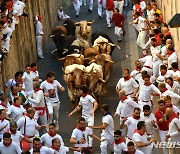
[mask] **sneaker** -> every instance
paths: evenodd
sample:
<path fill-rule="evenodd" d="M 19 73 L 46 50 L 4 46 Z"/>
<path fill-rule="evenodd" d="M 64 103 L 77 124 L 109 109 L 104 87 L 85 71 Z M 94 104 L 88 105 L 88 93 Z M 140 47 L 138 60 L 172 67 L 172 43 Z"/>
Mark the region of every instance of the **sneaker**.
<path fill-rule="evenodd" d="M 122 40 L 120 39 L 118 39 L 117 42 L 122 42 Z"/>
<path fill-rule="evenodd" d="M 88 9 L 88 12 L 92 13 L 92 10 Z"/>
<path fill-rule="evenodd" d="M 79 17 L 79 15 L 76 15 L 76 17 Z"/>
<path fill-rule="evenodd" d="M 102 16 L 99 16 L 99 18 L 102 18 Z"/>

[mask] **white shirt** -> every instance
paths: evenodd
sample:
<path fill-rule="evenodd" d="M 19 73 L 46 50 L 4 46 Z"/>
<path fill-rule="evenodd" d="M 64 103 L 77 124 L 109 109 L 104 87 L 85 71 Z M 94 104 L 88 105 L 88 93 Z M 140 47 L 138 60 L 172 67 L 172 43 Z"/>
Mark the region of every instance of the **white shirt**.
<path fill-rule="evenodd" d="M 149 21 L 154 21 L 154 10 L 153 9 L 149 10 L 147 8 L 146 12 L 147 10 L 147 17 Z"/>
<path fill-rule="evenodd" d="M 145 28 L 146 26 L 145 19 L 146 21 L 146 19 L 140 16 L 136 19 L 138 20 L 138 24 L 136 26 L 137 30 L 139 31 Z"/>
<path fill-rule="evenodd" d="M 84 97 L 81 96 L 80 98 L 79 105 L 82 106 L 82 115 L 85 116 L 91 116 L 90 113 L 92 112 L 93 108 L 93 104 L 96 100 L 90 95 L 87 95 Z"/>
<path fill-rule="evenodd" d="M 134 133 L 132 139 L 133 137 L 133 141 L 136 143 L 137 142 L 147 143 L 148 142 L 147 137 L 148 139 L 148 135 L 146 133 L 143 135 L 142 136 L 138 133 Z M 147 145 L 149 146 L 142 147 L 138 147 L 136 148 L 145 154 L 150 154 L 152 152 L 151 145 Z"/>
<path fill-rule="evenodd" d="M 125 81 L 124 78 L 123 78 L 119 79 L 119 80 L 116 86 L 116 89 L 121 90 L 125 90 L 126 95 L 134 94 L 133 93 L 135 88 L 138 88 L 139 85 L 137 83 L 133 78 L 128 79 L 130 80 Z"/>
<path fill-rule="evenodd" d="M 26 111 L 21 104 L 20 107 L 16 107 L 13 105 L 11 105 L 8 109 L 8 110 L 7 114 L 11 117 L 9 118 L 13 118 L 16 122 L 17 121 L 22 117 L 24 112 Z"/>
<path fill-rule="evenodd" d="M 11 88 L 9 87 L 14 86 L 16 85 L 16 82 L 14 78 L 9 80 L 8 80 L 6 84 L 5 83 L 6 87 L 7 87 Z"/>
<path fill-rule="evenodd" d="M 178 128 L 180 128 L 180 120 L 178 118 L 174 118 L 169 124 L 169 132 L 168 133 L 171 137 L 171 141 L 174 142 L 179 142 L 180 140 L 180 131 L 179 133 Z"/>
<path fill-rule="evenodd" d="M 2 121 L 0 120 L 0 129 L 1 131 L 0 131 L 0 139 L 2 139 L 3 138 L 3 135 L 4 133 L 9 131 L 9 128 L 10 128 L 10 124 L 9 124 L 9 121 L 5 119 Z M 3 130 L 1 130 L 2 127 L 6 126 Z M 6 126 L 7 125 L 7 126 Z"/>
<path fill-rule="evenodd" d="M 29 74 L 25 72 L 24 73 L 22 77 L 24 79 L 25 91 L 32 91 L 33 89 L 33 75 L 31 74 Z"/>
<path fill-rule="evenodd" d="M 24 116 L 20 118 L 17 122 L 17 125 L 19 129 L 20 127 L 20 131 L 24 136 L 24 132 L 25 120 L 26 118 L 26 124 L 25 135 L 28 137 L 35 136 L 37 130 L 36 127 L 38 126 L 37 122 L 34 118 L 32 119 L 28 118 L 30 117 Z"/>
<path fill-rule="evenodd" d="M 141 75 L 141 70 L 139 71 L 135 69 L 136 70 L 133 70 L 130 74 L 134 79 L 138 81 L 140 79 Z"/>
<path fill-rule="evenodd" d="M 76 139 L 78 142 L 81 138 L 85 138 L 86 142 L 87 143 L 81 144 L 74 144 L 74 147 L 88 147 L 88 136 L 93 134 L 92 133 L 92 132 L 90 128 L 86 127 L 85 131 L 82 131 L 76 128 L 73 130 L 71 137 Z"/>
<path fill-rule="evenodd" d="M 40 154 L 54 154 L 54 150 L 50 148 L 43 146 L 42 146 L 40 150 Z M 31 148 L 30 153 L 33 154 L 33 149 L 32 150 Z"/>
<path fill-rule="evenodd" d="M 141 84 L 139 90 L 139 95 L 138 99 L 143 102 L 146 101 L 144 102 L 152 100 L 151 99 L 152 94 L 150 93 L 154 92 L 158 93 L 160 96 L 161 92 L 159 90 L 156 86 L 152 84 L 148 86 L 147 86 L 143 84 Z"/>
<path fill-rule="evenodd" d="M 44 90 L 45 93 L 49 93 L 51 95 L 49 97 L 45 97 L 46 101 L 53 102 L 59 102 L 58 93 L 57 94 L 58 88 L 59 86 L 61 89 L 62 85 L 56 80 L 54 80 L 53 83 L 48 83 L 46 80 L 42 82 L 40 88 Z"/>
<path fill-rule="evenodd" d="M 31 71 L 30 73 L 33 77 L 34 80 L 36 77 L 39 77 L 39 73 L 36 69 L 35 73 L 34 71 Z"/>
<path fill-rule="evenodd" d="M 156 60 L 160 60 L 159 57 L 156 56 L 156 54 L 160 54 L 161 53 L 161 49 L 160 46 L 157 46 L 155 47 L 151 45 L 150 48 L 153 60 L 153 62 L 158 61 Z"/>
<path fill-rule="evenodd" d="M 107 125 L 107 127 L 106 128 L 102 130 L 101 137 L 109 138 L 109 136 L 114 136 L 114 122 L 112 116 L 108 114 L 108 115 L 103 116 L 102 121 L 103 125 L 105 122 Z"/>
<path fill-rule="evenodd" d="M 171 97 L 172 103 L 176 105 L 176 101 L 177 103 L 180 99 L 180 95 L 178 95 L 175 93 L 169 90 L 164 91 L 166 92 L 161 93 L 161 97 L 164 97 L 168 95 Z"/>
<path fill-rule="evenodd" d="M 137 124 L 138 122 L 144 120 L 140 117 L 137 121 L 137 119 L 135 119 L 131 116 L 132 117 L 128 117 L 124 124 L 126 125 L 128 129 L 127 134 L 127 138 L 128 136 L 131 140 L 133 135 L 133 134 L 135 130 L 136 128 L 137 130 Z"/>
<path fill-rule="evenodd" d="M 146 2 L 145 1 L 141 1 L 140 4 L 141 10 L 145 10 L 146 8 Z"/>
<path fill-rule="evenodd" d="M 138 104 L 131 99 L 132 98 L 127 98 L 126 100 L 122 101 L 120 101 L 118 105 L 116 110 L 116 114 L 120 115 L 120 117 L 129 117 L 133 114 L 134 108 L 137 108 L 135 107 L 139 108 L 139 104 Z"/>
<path fill-rule="evenodd" d="M 55 138 L 56 138 L 60 139 L 61 143 L 61 145 L 65 145 L 64 144 L 62 137 L 58 134 L 57 134 L 54 136 L 53 137 L 51 136 L 47 133 L 45 135 L 44 133 L 41 137 L 41 143 L 44 143 L 45 146 L 50 148 L 52 144 L 52 140 Z"/>
<path fill-rule="evenodd" d="M 20 131 L 17 131 L 16 134 L 11 133 L 11 137 L 13 142 L 15 142 L 19 147 L 20 145 L 20 141 L 23 137 L 24 139 L 24 137 Z"/>
<path fill-rule="evenodd" d="M 180 113 L 180 112 L 179 108 L 174 105 L 172 105 L 172 107 L 173 111 L 177 114 Z"/>
<path fill-rule="evenodd" d="M 22 151 L 18 145 L 14 142 L 12 142 L 10 146 L 6 146 L 2 143 L 4 142 L 0 142 L 0 153 L 3 154 L 21 154 Z"/>
<path fill-rule="evenodd" d="M 44 99 L 44 94 L 42 90 L 38 90 L 37 92 L 33 92 L 32 97 L 31 99 L 30 97 L 28 98 L 31 102 L 33 107 L 44 107 L 45 106 Z"/>
<path fill-rule="evenodd" d="M 153 113 L 152 113 L 148 116 L 144 116 L 144 115 L 143 111 L 140 116 L 141 116 L 141 117 L 145 123 L 146 124 L 147 132 L 151 134 L 150 135 L 154 133 L 154 129 L 152 123 L 152 121 L 155 121 L 156 123 L 156 119 Z"/>
<path fill-rule="evenodd" d="M 43 29 L 41 22 L 36 19 L 37 20 L 36 23 L 37 21 L 36 26 L 36 35 L 40 35 L 38 34 L 43 35 L 44 34 Z"/>
<path fill-rule="evenodd" d="M 60 149 L 58 150 L 60 151 L 55 150 L 56 154 L 67 154 L 65 153 L 69 152 L 69 147 L 63 146 L 61 145 Z"/>
<path fill-rule="evenodd" d="M 144 57 L 139 59 L 140 62 L 144 63 L 143 66 L 143 67 L 147 66 L 151 68 L 152 68 L 153 60 L 152 61 L 152 56 L 148 55 Z"/>
<path fill-rule="evenodd" d="M 178 56 L 176 52 L 174 52 L 169 56 L 167 62 L 168 60 L 168 68 L 171 68 L 171 64 L 174 62 L 177 62 L 178 60 Z"/>
<path fill-rule="evenodd" d="M 115 144 L 114 142 L 114 154 L 120 154 L 124 151 L 127 151 L 127 147 L 125 143 L 123 142 L 119 144 Z"/>

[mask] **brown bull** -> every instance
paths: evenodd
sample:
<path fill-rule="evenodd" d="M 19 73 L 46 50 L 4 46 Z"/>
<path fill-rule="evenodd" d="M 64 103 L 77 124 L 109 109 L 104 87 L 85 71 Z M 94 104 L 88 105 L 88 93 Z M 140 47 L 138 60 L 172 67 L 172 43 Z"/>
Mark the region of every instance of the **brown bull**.
<path fill-rule="evenodd" d="M 86 63 L 88 63 L 93 60 L 95 56 L 99 54 L 98 50 L 97 50 L 94 48 L 87 48 L 84 52 L 84 54 L 85 60 L 89 61 Z"/>
<path fill-rule="evenodd" d="M 92 30 L 91 26 L 93 22 L 82 21 L 80 22 L 75 23 L 76 27 L 76 33 L 77 37 L 81 39 L 88 40 L 89 39 L 92 32 Z"/>
<path fill-rule="evenodd" d="M 84 65 L 84 56 L 80 54 L 72 54 L 70 55 L 69 55 L 63 58 L 59 59 L 59 60 L 64 62 L 64 68 L 69 65 L 75 64 L 79 64 Z"/>
<path fill-rule="evenodd" d="M 68 33 L 67 29 L 63 26 L 56 26 L 52 31 L 52 35 L 49 37 L 54 37 L 56 35 L 62 35 L 67 36 L 68 34 Z"/>
<path fill-rule="evenodd" d="M 103 79 L 105 80 L 109 80 L 110 76 L 110 74 L 114 61 L 112 61 L 112 59 L 110 55 L 106 54 L 100 54 L 98 55 L 94 58 L 95 59 L 90 62 L 95 62 L 97 64 L 102 66 L 103 75 Z"/>

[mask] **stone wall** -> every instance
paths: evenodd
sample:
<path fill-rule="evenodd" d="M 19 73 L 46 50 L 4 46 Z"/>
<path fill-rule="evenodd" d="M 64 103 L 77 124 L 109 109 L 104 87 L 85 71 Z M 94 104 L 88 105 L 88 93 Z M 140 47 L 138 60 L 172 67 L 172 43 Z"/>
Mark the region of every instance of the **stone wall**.
<path fill-rule="evenodd" d="M 44 33 L 45 33 L 44 37 L 45 43 L 48 38 L 53 26 L 54 26 L 57 21 L 57 9 L 61 6 L 67 7 L 71 4 L 70 1 L 72 0 L 28 0 L 25 10 L 28 14 L 30 16 L 26 17 L 21 17 L 18 25 L 16 25 L 16 29 L 13 33 L 11 41 L 10 53 L 9 54 L 2 63 L 1 67 L 0 78 L 0 88 L 4 88 L 4 84 L 8 79 L 12 78 L 15 72 L 19 70 L 24 70 L 25 65 L 29 64 L 36 61 L 37 59 L 36 47 L 35 38 L 34 22 L 33 20 L 35 15 L 41 15 L 42 17 L 42 22 Z"/>
<path fill-rule="evenodd" d="M 156 2 L 161 10 L 162 10 L 163 17 L 166 23 L 168 23 L 171 18 L 177 13 L 180 13 L 180 0 L 156 0 Z M 180 44 L 179 46 L 180 42 L 180 28 L 171 28 L 170 30 L 172 34 L 175 44 L 175 48 L 178 54 L 179 60 L 180 62 Z"/>

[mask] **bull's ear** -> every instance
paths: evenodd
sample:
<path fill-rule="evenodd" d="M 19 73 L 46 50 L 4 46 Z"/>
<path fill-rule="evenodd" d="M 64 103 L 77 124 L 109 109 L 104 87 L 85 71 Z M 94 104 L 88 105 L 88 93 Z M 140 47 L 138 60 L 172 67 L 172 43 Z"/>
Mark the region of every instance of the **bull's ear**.
<path fill-rule="evenodd" d="M 66 60 L 65 59 L 66 57 L 62 57 L 64 58 L 56 58 L 60 61 Z"/>

